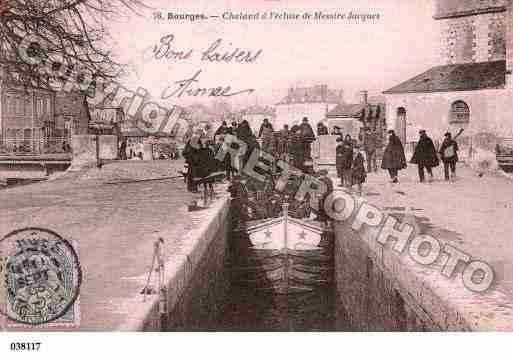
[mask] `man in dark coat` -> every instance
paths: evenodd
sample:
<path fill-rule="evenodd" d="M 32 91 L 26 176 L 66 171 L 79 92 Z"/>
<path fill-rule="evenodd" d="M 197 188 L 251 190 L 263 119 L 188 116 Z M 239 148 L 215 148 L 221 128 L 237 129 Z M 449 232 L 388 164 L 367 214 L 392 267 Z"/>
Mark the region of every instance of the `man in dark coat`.
<path fill-rule="evenodd" d="M 217 130 L 215 133 L 215 136 L 225 135 L 229 133 L 230 132 L 226 122 L 227 121 L 223 121 L 221 125 Z"/>
<path fill-rule="evenodd" d="M 262 141 L 262 149 L 266 152 L 271 152 L 271 143 L 273 139 L 274 130 L 272 125 L 267 118 L 265 118 L 260 128 L 258 136 Z"/>
<path fill-rule="evenodd" d="M 304 161 L 312 159 L 311 154 L 311 143 L 315 141 L 315 135 L 313 130 L 311 126 L 308 122 L 308 118 L 304 117 L 300 126 L 300 138 L 303 150 L 303 156 L 304 160 L 300 168 L 303 169 L 304 165 Z"/>
<path fill-rule="evenodd" d="M 326 169 L 319 170 L 318 176 L 319 180 L 326 185 L 326 192 L 324 192 L 322 196 L 319 200 L 319 208 L 316 220 L 322 222 L 327 223 L 330 218 L 326 212 L 325 208 L 325 203 L 328 196 L 333 193 L 334 189 L 333 181 L 330 178 Z"/>
<path fill-rule="evenodd" d="M 363 155 L 361 151 L 360 147 L 358 144 L 354 146 L 353 151 L 352 164 L 351 171 L 351 186 L 356 184 L 358 188 L 358 195 L 362 196 L 362 190 L 363 184 L 366 180 L 366 176 L 367 176 L 365 168 Z"/>
<path fill-rule="evenodd" d="M 215 133 L 215 144 L 216 154 L 220 150 L 225 139 L 225 136 L 233 132 L 231 128 L 227 126 L 226 121 L 223 121 L 221 125 Z M 222 166 L 226 172 L 226 178 L 230 181 L 232 170 L 230 153 L 226 153 L 224 159 L 221 163 Z"/>
<path fill-rule="evenodd" d="M 187 175 L 186 173 L 187 190 L 194 193 L 198 192 L 197 185 L 194 180 L 194 178 L 198 177 L 199 171 L 199 167 L 201 164 L 201 150 L 200 133 L 193 133 L 189 138 L 182 153 L 183 156 L 187 165 Z"/>
<path fill-rule="evenodd" d="M 389 140 L 384 152 L 382 161 L 381 168 L 388 170 L 388 171 L 393 183 L 398 183 L 398 171 L 407 167 L 407 165 L 403 146 L 399 138 L 398 138 L 393 130 L 388 131 L 389 136 Z"/>
<path fill-rule="evenodd" d="M 260 149 L 260 146 L 247 121 L 248 120 L 244 120 L 238 127 L 237 131 L 237 135 L 238 139 L 244 142 L 247 146 L 246 152 L 243 156 L 242 161 L 242 169 L 246 165 L 254 149 Z"/>
<path fill-rule="evenodd" d="M 323 122 L 319 122 L 317 125 L 317 135 L 319 136 L 324 135 L 328 135 L 328 128 L 325 126 Z"/>
<path fill-rule="evenodd" d="M 268 129 L 272 132 L 274 132 L 272 124 L 271 124 L 267 118 L 264 118 L 264 119 L 261 125 L 258 136 L 260 138 L 264 135 L 264 131 L 267 129 Z"/>
<path fill-rule="evenodd" d="M 353 156 L 353 149 L 351 141 L 342 141 L 336 148 L 336 165 L 338 177 L 340 177 L 340 186 L 351 186 L 351 171 Z"/>
<path fill-rule="evenodd" d="M 303 147 L 301 141 L 301 130 L 299 125 L 293 125 L 290 130 L 290 141 L 289 154 L 292 156 L 293 160 L 292 162 L 294 167 L 299 168 L 297 169 L 302 169 L 302 165 L 304 161 L 304 156 Z"/>
<path fill-rule="evenodd" d="M 438 167 L 439 163 L 435 147 L 432 140 L 427 135 L 425 129 L 418 132 L 420 136 L 418 142 L 415 148 L 414 153 L 410 162 L 414 164 L 417 164 L 420 183 L 425 181 L 424 167 L 426 169 L 430 177 L 429 180 L 430 183 L 433 179 L 432 167 Z"/>
<path fill-rule="evenodd" d="M 119 155 L 118 155 L 120 160 L 125 160 L 127 159 L 127 155 L 126 151 L 127 147 L 127 138 L 125 137 L 122 138 L 119 149 Z M 63 145 L 63 150 L 66 152 L 70 152 L 68 149 L 69 146 L 66 141 Z M 68 147 L 65 147 L 66 144 Z"/>
<path fill-rule="evenodd" d="M 456 173 L 456 162 L 458 162 L 458 145 L 456 141 L 452 139 L 452 136 L 450 132 L 446 132 L 444 136 L 445 136 L 444 140 L 441 145 L 440 149 L 440 153 L 441 159 L 444 165 L 444 175 L 446 181 L 454 180 Z M 451 176 L 449 176 L 449 167 L 451 172 Z"/>
<path fill-rule="evenodd" d="M 377 162 L 376 158 L 377 142 L 377 137 L 375 132 L 371 131 L 371 128 L 366 128 L 365 132 L 363 136 L 363 148 L 365 152 L 367 163 L 367 172 L 369 173 L 372 171 L 377 172 Z"/>
<path fill-rule="evenodd" d="M 289 151 L 290 139 L 290 135 L 288 125 L 285 124 L 282 130 L 279 131 L 279 133 L 277 145 L 277 153 L 279 158 L 284 160 L 288 157 Z"/>

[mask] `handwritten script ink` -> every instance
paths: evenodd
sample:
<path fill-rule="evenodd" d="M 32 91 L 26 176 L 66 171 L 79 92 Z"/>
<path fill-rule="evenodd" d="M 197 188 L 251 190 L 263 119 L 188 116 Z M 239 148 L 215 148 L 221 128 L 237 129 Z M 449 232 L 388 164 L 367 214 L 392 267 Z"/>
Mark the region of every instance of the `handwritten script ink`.
<path fill-rule="evenodd" d="M 172 48 L 172 43 L 175 38 L 173 34 L 168 35 L 164 36 L 160 39 L 160 44 L 154 46 L 153 52 L 156 59 L 160 59 L 164 58 L 168 60 L 186 60 L 190 58 L 193 52 L 193 49 L 183 50 L 176 50 Z"/>
<path fill-rule="evenodd" d="M 230 86 L 220 86 L 208 88 L 203 88 L 195 86 L 198 82 L 198 78 L 202 70 L 198 70 L 191 78 L 175 82 L 176 86 L 169 86 L 164 89 L 161 96 L 163 100 L 172 97 L 181 98 L 182 96 L 203 97 L 229 97 L 245 93 L 252 93 L 255 89 L 248 89 L 237 91 L 233 91 Z"/>
<path fill-rule="evenodd" d="M 175 82 L 175 85 L 169 86 L 165 88 L 161 96 L 163 100 L 172 97 L 180 98 L 186 96 L 201 97 L 229 97 L 246 93 L 251 93 L 256 90 L 251 88 L 240 90 L 232 90 L 231 86 L 198 87 L 199 76 L 203 70 L 198 70 L 192 77 Z M 204 51 L 200 51 L 201 56 L 199 59 L 204 62 L 211 63 L 230 63 L 234 64 L 255 63 L 263 52 L 262 48 L 256 51 L 244 50 L 238 47 L 234 49 L 228 49 L 222 39 L 217 39 L 208 46 Z M 184 61 L 191 60 L 196 50 L 192 48 L 181 49 L 176 47 L 174 43 L 176 39 L 173 34 L 168 34 L 161 37 L 158 44 L 153 45 L 153 57 L 158 60 L 179 61 Z M 228 42 L 228 46 L 233 45 Z"/>
<path fill-rule="evenodd" d="M 232 51 L 225 51 L 217 52 L 222 43 L 223 39 L 218 39 L 213 43 L 212 43 L 208 49 L 202 52 L 202 61 L 219 62 L 227 62 L 252 63 L 256 61 L 262 52 L 262 49 L 258 50 L 255 54 L 250 51 L 245 51 L 238 48 Z"/>

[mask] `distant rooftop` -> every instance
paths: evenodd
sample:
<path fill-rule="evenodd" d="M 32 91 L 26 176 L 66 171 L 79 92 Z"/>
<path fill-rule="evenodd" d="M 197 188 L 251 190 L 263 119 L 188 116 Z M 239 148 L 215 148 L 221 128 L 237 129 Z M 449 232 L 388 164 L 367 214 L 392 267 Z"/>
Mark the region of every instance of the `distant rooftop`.
<path fill-rule="evenodd" d="M 442 19 L 474 15 L 479 14 L 495 12 L 501 12 L 506 10 L 508 0 L 438 0 L 436 3 L 436 12 L 434 18 L 437 19 Z"/>
<path fill-rule="evenodd" d="M 506 61 L 500 61 L 473 63 L 457 64 L 438 66 L 434 67 L 427 71 L 404 82 L 383 92 L 384 94 L 403 93 L 440 92 L 504 88 L 505 84 L 506 66 Z"/>
<path fill-rule="evenodd" d="M 310 87 L 306 87 L 290 88 L 287 95 L 277 105 L 288 104 L 311 103 L 327 103 L 338 104 L 343 102 L 343 90 L 333 90 L 328 88 L 327 85 L 317 85 Z"/>
<path fill-rule="evenodd" d="M 384 103 L 371 103 L 365 104 L 361 103 L 359 104 L 342 104 L 338 105 L 327 114 L 327 118 L 338 118 L 342 117 L 353 118 L 357 118 L 361 117 L 364 111 L 367 116 L 371 112 L 375 117 L 377 113 L 381 117 L 385 115 L 385 107 Z"/>
<path fill-rule="evenodd" d="M 275 109 L 271 107 L 267 106 L 254 105 L 246 108 L 240 111 L 242 113 L 240 114 L 253 115 L 266 115 L 272 117 L 276 116 L 275 115 Z"/>

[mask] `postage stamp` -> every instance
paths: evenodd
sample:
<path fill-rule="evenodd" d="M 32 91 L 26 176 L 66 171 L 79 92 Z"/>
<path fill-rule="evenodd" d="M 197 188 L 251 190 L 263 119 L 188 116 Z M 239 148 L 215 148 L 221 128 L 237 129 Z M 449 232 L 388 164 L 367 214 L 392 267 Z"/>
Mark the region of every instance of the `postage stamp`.
<path fill-rule="evenodd" d="M 82 274 L 76 248 L 72 243 L 53 231 L 47 229 L 30 227 L 13 231 L 6 235 L 0 242 L 0 274 L 2 279 L 0 286 L 0 311 L 7 320 L 7 327 L 44 325 L 53 326 L 74 326 L 79 324 L 79 304 L 78 299 L 82 278 Z"/>

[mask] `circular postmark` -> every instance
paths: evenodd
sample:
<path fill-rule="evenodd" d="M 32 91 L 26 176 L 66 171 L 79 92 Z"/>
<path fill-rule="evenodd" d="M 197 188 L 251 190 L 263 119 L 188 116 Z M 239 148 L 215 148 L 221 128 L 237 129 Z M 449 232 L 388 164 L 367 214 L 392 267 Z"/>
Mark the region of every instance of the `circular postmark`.
<path fill-rule="evenodd" d="M 21 323 L 32 325 L 36 325 L 54 321 L 64 315 L 73 304 L 78 296 L 82 278 L 81 269 L 77 255 L 72 245 L 55 232 L 47 229 L 30 227 L 13 231 L 5 236 L 0 242 L 0 256 L 4 257 L 1 275 L 4 283 L 0 284 L 0 293 L 5 313 L 9 319 Z"/>

